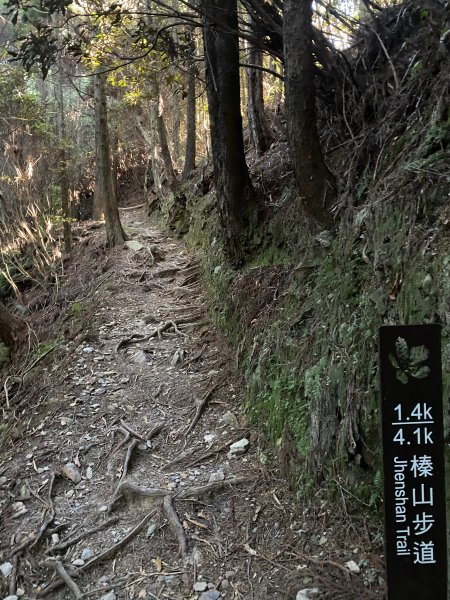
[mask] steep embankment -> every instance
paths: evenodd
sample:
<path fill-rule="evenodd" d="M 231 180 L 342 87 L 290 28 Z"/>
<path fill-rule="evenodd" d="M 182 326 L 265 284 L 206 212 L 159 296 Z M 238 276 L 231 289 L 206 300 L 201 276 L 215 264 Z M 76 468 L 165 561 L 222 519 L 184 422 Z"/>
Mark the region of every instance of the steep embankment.
<path fill-rule="evenodd" d="M 301 493 L 309 490 L 312 480 L 325 482 L 328 488 L 353 503 L 355 499 L 376 507 L 381 498 L 379 402 L 377 376 L 377 337 L 380 324 L 443 323 L 444 372 L 449 373 L 450 362 L 448 193 L 450 124 L 449 91 L 450 52 L 449 17 L 445 2 L 429 0 L 390 7 L 362 28 L 351 49 L 336 56 L 324 87 L 319 84 L 320 128 L 326 158 L 339 183 L 339 195 L 334 212 L 335 228 L 321 232 L 302 216 L 301 202 L 292 187 L 290 166 L 283 136 L 264 157 L 251 161 L 254 184 L 266 199 L 266 219 L 254 240 L 253 253 L 244 269 L 231 271 L 223 257 L 213 209 L 214 193 L 198 198 L 202 181 L 197 185 L 182 217 L 190 216 L 189 240 L 205 247 L 205 267 L 216 318 L 235 343 L 248 384 L 247 405 L 256 422 L 264 424 L 268 442 L 268 459 L 279 460 Z M 448 397 L 450 379 L 445 376 L 445 392 Z"/>

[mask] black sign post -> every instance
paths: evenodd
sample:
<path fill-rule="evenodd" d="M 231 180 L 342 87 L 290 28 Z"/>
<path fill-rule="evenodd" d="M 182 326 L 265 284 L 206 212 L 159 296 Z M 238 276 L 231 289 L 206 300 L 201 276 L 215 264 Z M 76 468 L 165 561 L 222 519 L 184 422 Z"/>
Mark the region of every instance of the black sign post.
<path fill-rule="evenodd" d="M 421 325 L 417 326 L 388 326 L 380 328 L 380 351 L 385 509 L 385 533 L 388 600 L 447 600 L 447 563 L 445 482 L 440 325 Z"/>

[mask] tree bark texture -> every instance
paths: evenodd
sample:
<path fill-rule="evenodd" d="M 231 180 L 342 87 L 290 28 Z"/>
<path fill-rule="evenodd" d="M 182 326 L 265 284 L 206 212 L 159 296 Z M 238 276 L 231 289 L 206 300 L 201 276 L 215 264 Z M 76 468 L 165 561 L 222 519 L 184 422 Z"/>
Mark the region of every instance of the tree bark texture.
<path fill-rule="evenodd" d="M 177 181 L 177 177 L 173 165 L 173 163 L 168 141 L 167 131 L 164 119 L 164 105 L 162 97 L 159 91 L 159 87 L 156 83 L 156 91 L 157 95 L 156 106 L 156 125 L 164 167 L 168 187 L 171 189 L 175 188 Z"/>
<path fill-rule="evenodd" d="M 182 175 L 182 180 L 187 180 L 195 168 L 196 152 L 196 81 L 194 73 L 188 73 L 188 80 L 187 101 L 186 112 L 186 144 L 184 165 Z"/>
<path fill-rule="evenodd" d="M 0 342 L 4 343 L 8 347 L 13 347 L 17 333 L 21 330 L 21 324 L 19 320 L 8 310 L 4 304 L 0 300 Z"/>
<path fill-rule="evenodd" d="M 180 133 L 181 124 L 180 117 L 180 100 L 178 86 L 177 84 L 173 84 L 173 110 L 172 114 L 173 144 L 173 158 L 176 165 L 177 165 L 181 154 Z"/>
<path fill-rule="evenodd" d="M 239 52 L 238 37 L 228 32 L 237 31 L 237 0 L 204 0 L 203 12 L 204 26 L 204 41 L 206 82 L 209 112 L 212 150 L 218 200 L 219 214 L 225 238 L 225 250 L 230 261 L 237 264 L 243 261 L 243 240 L 256 219 L 255 198 L 245 159 L 240 101 Z"/>
<path fill-rule="evenodd" d="M 313 30 L 312 25 L 312 0 L 284 0 L 283 27 L 285 70 L 285 103 L 286 121 L 290 153 L 294 173 L 307 213 L 323 226 L 329 226 L 332 221 L 330 209 L 335 196 L 335 178 L 326 166 L 322 151 L 317 127 L 316 98 L 314 84 L 314 65 L 312 49 Z"/>
<path fill-rule="evenodd" d="M 262 71 L 256 68 L 247 68 L 248 86 L 248 122 L 252 144 L 259 156 L 268 150 L 273 139 L 272 133 L 265 112 L 263 90 L 263 75 Z M 248 43 L 248 58 L 249 64 L 259 67 L 263 67 L 263 59 L 262 52 L 251 43 Z"/>
<path fill-rule="evenodd" d="M 72 235 L 70 218 L 71 216 L 71 202 L 69 180 L 67 168 L 68 162 L 68 152 L 66 146 L 66 128 L 64 103 L 63 82 L 63 73 L 62 64 L 60 64 L 57 88 L 58 98 L 58 121 L 60 153 L 59 160 L 61 204 L 63 223 L 64 248 L 66 253 L 70 253 L 72 246 Z"/>
<path fill-rule="evenodd" d="M 114 193 L 114 188 L 112 180 L 112 169 L 110 151 L 108 128 L 107 101 L 105 84 L 106 78 L 104 73 L 95 75 L 94 84 L 95 130 L 96 162 L 95 191 L 94 195 L 97 208 L 101 208 L 104 213 L 107 238 L 109 247 L 113 247 L 124 243 L 125 239 L 125 235 L 120 220 L 117 199 Z"/>

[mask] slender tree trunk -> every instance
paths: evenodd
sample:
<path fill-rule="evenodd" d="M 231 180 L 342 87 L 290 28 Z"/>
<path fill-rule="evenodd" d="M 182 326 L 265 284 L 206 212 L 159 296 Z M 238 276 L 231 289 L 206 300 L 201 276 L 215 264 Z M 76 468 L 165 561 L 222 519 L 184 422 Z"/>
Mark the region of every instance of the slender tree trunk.
<path fill-rule="evenodd" d="M 178 91 L 178 85 L 174 83 L 173 88 L 173 109 L 172 118 L 173 138 L 173 159 L 176 165 L 177 164 L 181 154 L 180 135 L 180 99 Z"/>
<path fill-rule="evenodd" d="M 218 200 L 219 213 L 225 237 L 225 249 L 231 262 L 237 264 L 243 261 L 244 253 L 244 242 L 249 230 L 256 220 L 255 197 L 245 160 L 240 101 L 239 45 L 237 36 L 227 32 L 237 30 L 237 0 L 204 0 L 203 14 L 204 22 L 204 41 L 206 72 L 206 83 L 208 100 L 213 160 Z"/>
<path fill-rule="evenodd" d="M 163 194 L 159 164 L 159 160 L 157 152 L 157 144 L 155 139 L 156 135 L 156 107 L 152 104 L 149 111 L 150 119 L 150 131 L 146 131 L 141 122 L 138 119 L 137 125 L 142 135 L 148 144 L 150 152 L 150 164 L 153 178 L 154 190 L 157 196 L 161 197 Z"/>
<path fill-rule="evenodd" d="M 108 244 L 111 248 L 117 245 L 123 244 L 126 238 L 120 220 L 117 202 L 112 181 L 112 172 L 109 140 L 107 114 L 107 103 L 105 83 L 105 73 L 95 75 L 94 84 L 95 130 L 96 160 L 95 194 L 95 203 L 104 210 L 105 222 Z"/>
<path fill-rule="evenodd" d="M 63 225 L 64 247 L 66 253 L 70 253 L 72 246 L 72 235 L 70 217 L 71 219 L 71 210 L 70 206 L 71 202 L 69 182 L 69 178 L 67 170 L 68 160 L 68 152 L 66 146 L 67 141 L 66 136 L 65 109 L 64 104 L 63 81 L 63 74 L 62 63 L 60 60 L 58 79 L 58 121 L 60 153 L 59 161 L 60 177 L 60 185 Z"/>
<path fill-rule="evenodd" d="M 112 160 L 111 173 L 113 193 L 118 203 L 118 193 L 118 188 L 119 160 L 119 141 L 115 130 L 111 134 L 111 146 Z"/>
<path fill-rule="evenodd" d="M 285 105 L 288 140 L 294 174 L 307 212 L 322 225 L 329 226 L 332 221 L 330 208 L 335 196 L 335 179 L 325 164 L 317 127 L 314 81 L 314 64 L 312 50 L 312 0 L 284 0 L 283 28 L 285 76 Z"/>
<path fill-rule="evenodd" d="M 177 177 L 175 172 L 168 142 L 167 131 L 164 119 L 164 106 L 163 99 L 159 91 L 159 86 L 155 83 L 157 97 L 156 112 L 156 124 L 164 167 L 168 187 L 173 190 L 177 182 Z"/>
<path fill-rule="evenodd" d="M 196 81 L 194 73 L 188 73 L 188 83 L 186 115 L 186 145 L 184 166 L 182 174 L 182 181 L 187 180 L 195 168 L 196 152 Z"/>
<path fill-rule="evenodd" d="M 263 75 L 262 71 L 255 68 L 247 68 L 248 84 L 248 121 L 252 144 L 259 156 L 268 150 L 273 139 L 273 136 L 265 113 L 263 87 Z M 248 60 L 250 64 L 259 67 L 263 67 L 263 57 L 262 52 L 251 43 L 248 43 Z"/>
<path fill-rule="evenodd" d="M 172 120 L 172 129 L 173 133 L 172 137 L 173 143 L 173 158 L 175 165 L 177 165 L 181 155 L 180 130 L 181 125 L 180 110 L 180 103 L 179 86 L 177 81 L 174 81 L 172 87 L 173 97 Z M 173 30 L 173 40 L 175 45 L 178 46 L 179 42 L 178 28 L 176 26 Z M 178 0 L 172 0 L 174 10 L 178 12 L 179 6 Z"/>
<path fill-rule="evenodd" d="M 8 347 L 12 347 L 14 344 L 16 336 L 22 327 L 20 322 L 5 306 L 1 300 L 0 303 L 0 342 L 4 343 Z"/>

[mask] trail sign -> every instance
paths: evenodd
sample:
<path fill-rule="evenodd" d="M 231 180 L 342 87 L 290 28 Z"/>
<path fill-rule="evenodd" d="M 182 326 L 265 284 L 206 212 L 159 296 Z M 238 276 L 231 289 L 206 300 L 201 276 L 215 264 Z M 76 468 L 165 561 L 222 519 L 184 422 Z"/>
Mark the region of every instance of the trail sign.
<path fill-rule="evenodd" d="M 380 352 L 384 486 L 386 562 L 388 600 L 447 600 L 447 560 L 445 482 L 440 325 L 421 325 L 417 326 L 388 326 L 380 328 Z"/>

